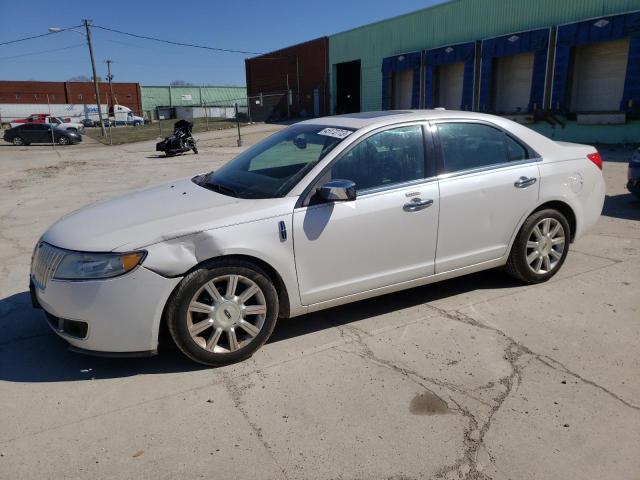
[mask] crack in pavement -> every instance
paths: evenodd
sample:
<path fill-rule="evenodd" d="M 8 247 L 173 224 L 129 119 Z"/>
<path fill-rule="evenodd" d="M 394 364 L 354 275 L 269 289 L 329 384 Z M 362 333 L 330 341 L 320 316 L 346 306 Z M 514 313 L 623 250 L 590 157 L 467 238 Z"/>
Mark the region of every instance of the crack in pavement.
<path fill-rule="evenodd" d="M 269 456 L 277 467 L 281 472 L 284 479 L 289 480 L 286 470 L 278 461 L 270 445 L 266 440 L 263 433 L 262 428 L 257 425 L 250 417 L 248 412 L 242 403 L 243 391 L 252 387 L 253 385 L 251 384 L 243 388 L 236 384 L 231 377 L 228 371 L 221 371 L 222 383 L 228 392 L 233 402 L 234 406 L 241 414 L 255 435 L 258 440 L 263 446 Z"/>
<path fill-rule="evenodd" d="M 454 384 L 437 379 L 425 377 L 410 369 L 399 365 L 389 360 L 379 358 L 364 341 L 364 336 L 372 337 L 361 330 L 351 326 L 343 326 L 337 325 L 336 327 L 343 338 L 349 338 L 361 349 L 360 353 L 346 351 L 337 346 L 336 350 L 357 355 L 364 359 L 386 367 L 408 378 L 432 394 L 438 395 L 429 388 L 429 384 L 437 386 L 472 399 L 490 408 L 487 418 L 481 422 L 471 411 L 449 394 L 449 399 L 455 406 L 453 410 L 461 414 L 468 422 L 463 434 L 464 455 L 453 464 L 440 469 L 435 473 L 435 478 L 443 478 L 454 471 L 460 478 L 486 480 L 491 479 L 479 470 L 477 460 L 480 449 L 484 448 L 493 464 L 494 459 L 484 444 L 484 438 L 490 427 L 493 417 L 500 409 L 507 398 L 519 383 L 521 378 L 521 368 L 517 364 L 522 355 L 527 353 L 515 340 L 509 340 L 504 350 L 504 359 L 510 364 L 510 373 L 496 382 L 504 387 L 493 399 L 493 404 L 487 403 Z M 480 328 L 486 327 L 472 319 L 470 325 Z"/>
<path fill-rule="evenodd" d="M 525 366 L 535 359 L 547 367 L 571 376 L 588 385 L 598 389 L 629 408 L 639 411 L 640 407 L 625 400 L 613 392 L 571 370 L 563 364 L 549 356 L 535 352 L 498 328 L 482 323 L 470 316 L 458 311 L 447 311 L 427 303 L 423 305 L 433 309 L 445 318 L 477 328 L 490 331 L 503 338 L 508 342 L 504 350 L 504 358 L 509 364 L 511 372 L 496 382 L 504 388 L 493 399 L 493 406 L 483 401 L 456 385 L 437 379 L 425 377 L 412 370 L 399 365 L 389 360 L 378 358 L 364 340 L 364 336 L 375 337 L 353 326 L 333 324 L 346 343 L 350 341 L 360 347 L 360 352 L 353 352 L 342 349 L 343 345 L 334 347 L 334 349 L 359 356 L 364 359 L 386 367 L 408 378 L 426 390 L 435 395 L 428 385 L 437 386 L 480 402 L 491 409 L 484 420 L 480 419 L 449 394 L 449 399 L 455 406 L 454 410 L 469 420 L 463 435 L 464 455 L 453 464 L 440 469 L 436 474 L 436 478 L 444 478 L 448 475 L 454 473 L 459 477 L 471 480 L 486 480 L 491 479 L 478 468 L 478 453 L 484 449 L 491 463 L 495 465 L 495 459 L 484 443 L 484 439 L 491 426 L 493 419 L 504 403 L 521 382 L 523 367 L 518 363 L 526 356 L 530 357 Z M 490 382 L 479 389 L 489 389 L 495 385 Z"/>
<path fill-rule="evenodd" d="M 584 383 L 600 390 L 629 408 L 636 410 L 640 410 L 640 406 L 630 402 L 624 399 L 617 394 L 592 380 L 590 380 L 571 370 L 559 361 L 547 355 L 536 352 L 519 342 L 499 328 L 484 324 L 461 312 L 457 311 L 447 311 L 428 304 L 426 305 L 436 310 L 443 316 L 449 319 L 467 324 L 477 328 L 487 329 L 496 333 L 521 348 L 523 352 L 535 358 L 546 366 L 554 370 L 567 374 Z"/>

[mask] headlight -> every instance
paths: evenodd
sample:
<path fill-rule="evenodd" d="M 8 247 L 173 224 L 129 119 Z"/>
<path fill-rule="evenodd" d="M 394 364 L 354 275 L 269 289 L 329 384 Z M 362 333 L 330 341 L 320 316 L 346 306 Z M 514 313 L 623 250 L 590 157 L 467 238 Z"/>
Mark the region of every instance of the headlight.
<path fill-rule="evenodd" d="M 140 264 L 147 253 L 143 251 L 119 254 L 121 253 L 84 253 L 68 252 L 61 261 L 58 266 L 53 277 L 54 279 L 67 280 L 78 280 L 99 279 L 115 277 L 121 275 L 130 271 Z"/>

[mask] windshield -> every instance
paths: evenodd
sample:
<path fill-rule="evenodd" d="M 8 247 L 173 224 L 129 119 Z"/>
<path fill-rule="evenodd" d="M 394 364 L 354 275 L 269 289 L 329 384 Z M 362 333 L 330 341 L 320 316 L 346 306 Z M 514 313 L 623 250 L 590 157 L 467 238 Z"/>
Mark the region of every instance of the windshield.
<path fill-rule="evenodd" d="M 224 194 L 241 198 L 271 198 L 285 196 L 307 172 L 321 160 L 354 130 L 316 125 L 301 124 L 289 127 L 258 143 L 225 165 L 219 170 L 207 176 L 198 182 L 203 186 Z"/>

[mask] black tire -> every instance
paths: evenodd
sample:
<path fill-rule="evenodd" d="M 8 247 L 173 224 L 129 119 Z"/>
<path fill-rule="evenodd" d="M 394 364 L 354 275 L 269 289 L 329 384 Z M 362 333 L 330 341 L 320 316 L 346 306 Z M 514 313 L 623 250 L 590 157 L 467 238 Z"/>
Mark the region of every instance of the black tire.
<path fill-rule="evenodd" d="M 70 144 L 71 143 L 69 138 L 65 136 L 60 136 L 57 141 L 59 145 L 65 146 Z"/>
<path fill-rule="evenodd" d="M 27 145 L 27 144 L 22 137 L 18 136 L 14 136 L 12 140 L 12 144 L 15 146 L 22 146 Z"/>
<path fill-rule="evenodd" d="M 221 366 L 239 362 L 248 358 L 254 353 L 268 340 L 275 326 L 279 311 L 278 294 L 270 278 L 262 269 L 247 261 L 218 259 L 211 261 L 186 276 L 168 301 L 164 319 L 176 346 L 188 357 L 194 361 L 209 366 Z M 239 325 L 234 325 L 234 337 L 238 334 L 237 340 L 244 339 L 245 344 L 233 351 L 230 346 L 232 341 L 225 330 L 219 335 L 223 345 L 217 353 L 206 349 L 203 338 L 198 338 L 201 342 L 197 342 L 189 331 L 189 318 L 194 324 L 206 320 L 213 323 L 205 314 L 195 313 L 200 316 L 197 321 L 189 313 L 189 306 L 195 295 L 210 295 L 203 290 L 201 294 L 197 293 L 209 282 L 230 275 L 236 275 L 256 284 L 263 295 L 262 299 L 266 305 L 266 314 L 262 315 L 262 324 L 255 336 L 248 335 Z M 209 330 L 203 330 L 203 336 L 210 338 L 217 326 L 212 324 Z M 218 307 L 215 311 L 226 310 L 226 307 Z"/>
<path fill-rule="evenodd" d="M 196 146 L 193 146 L 192 149 L 194 153 L 194 154 L 198 154 L 198 150 Z"/>
<path fill-rule="evenodd" d="M 564 215 L 558 211 L 553 209 L 547 209 L 538 211 L 529 216 L 520 229 L 512 247 L 508 261 L 505 267 L 506 272 L 510 275 L 524 282 L 533 284 L 547 281 L 551 278 L 559 271 L 567 257 L 571 235 L 570 226 Z M 557 235 L 563 235 L 564 241 L 562 248 L 562 252 L 555 252 L 559 257 L 556 262 L 548 271 L 543 271 L 537 274 L 527 261 L 527 256 L 539 250 L 526 246 L 534 233 L 534 229 L 547 219 L 555 220 L 561 225 L 562 231 Z"/>

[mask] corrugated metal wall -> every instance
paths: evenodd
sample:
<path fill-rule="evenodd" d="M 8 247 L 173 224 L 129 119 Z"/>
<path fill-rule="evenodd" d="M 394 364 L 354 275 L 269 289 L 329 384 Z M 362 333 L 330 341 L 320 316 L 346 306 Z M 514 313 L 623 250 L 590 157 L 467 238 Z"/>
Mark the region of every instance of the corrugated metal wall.
<path fill-rule="evenodd" d="M 246 101 L 247 91 L 245 87 L 221 86 L 141 86 L 142 105 L 144 111 L 148 111 L 153 110 L 157 107 L 194 106 L 200 106 L 204 104 L 215 106 L 232 106 L 235 102 L 241 107 L 246 107 Z"/>
<path fill-rule="evenodd" d="M 398 54 L 477 40 L 602 16 L 640 10 L 640 0 L 454 0 L 429 8 L 329 36 L 329 50 L 331 99 L 331 108 L 335 108 L 335 63 L 361 59 L 361 110 L 377 110 L 381 108 L 381 64 L 383 58 Z"/>

